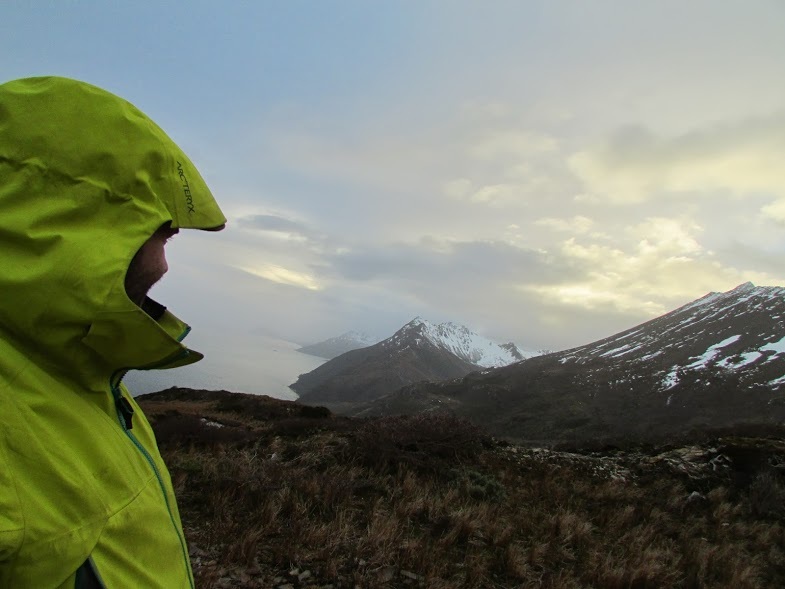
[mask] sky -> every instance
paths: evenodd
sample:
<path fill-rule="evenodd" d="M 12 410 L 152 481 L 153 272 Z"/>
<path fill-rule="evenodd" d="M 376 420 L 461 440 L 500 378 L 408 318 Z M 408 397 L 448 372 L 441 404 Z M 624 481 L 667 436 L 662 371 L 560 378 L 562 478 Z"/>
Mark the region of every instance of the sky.
<path fill-rule="evenodd" d="M 306 345 L 354 329 L 385 338 L 414 317 L 460 323 L 497 342 L 513 341 L 527 350 L 561 350 L 613 335 L 713 291 L 725 291 L 749 280 L 758 285 L 785 285 L 785 4 L 779 0 L 658 2 L 551 0 L 243 1 L 134 2 L 9 0 L 0 4 L 0 81 L 51 73 L 85 80 L 126 98 L 154 119 L 196 163 L 230 221 L 223 233 L 182 232 L 168 246 L 170 272 L 151 294 L 194 327 L 194 338 L 217 337 L 229 349 L 253 333 Z"/>

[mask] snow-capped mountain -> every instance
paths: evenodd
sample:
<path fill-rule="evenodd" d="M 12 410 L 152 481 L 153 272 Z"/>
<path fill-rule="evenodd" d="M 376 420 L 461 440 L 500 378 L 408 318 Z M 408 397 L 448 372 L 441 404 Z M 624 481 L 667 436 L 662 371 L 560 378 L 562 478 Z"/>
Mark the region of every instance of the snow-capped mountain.
<path fill-rule="evenodd" d="M 309 373 L 301 375 L 290 387 L 305 401 L 348 403 L 372 400 L 395 391 L 403 386 L 422 381 L 432 382 L 461 377 L 471 372 L 494 366 L 503 366 L 524 358 L 515 346 L 505 347 L 495 344 L 464 327 L 451 323 L 433 324 L 418 317 L 405 325 L 389 338 L 371 346 L 350 351 L 327 362 Z"/>
<path fill-rule="evenodd" d="M 785 287 L 757 287 L 748 282 L 724 293 L 713 292 L 674 311 L 640 326 L 592 344 L 574 349 L 562 354 L 560 362 L 586 364 L 598 359 L 611 360 L 621 368 L 634 372 L 636 367 L 654 370 L 656 390 L 677 392 L 679 383 L 685 378 L 693 378 L 702 373 L 713 372 L 728 372 L 737 375 L 742 381 L 779 388 L 785 385 Z"/>
<path fill-rule="evenodd" d="M 362 332 L 356 331 L 350 331 L 337 336 L 317 343 L 302 347 L 297 350 L 302 353 L 324 358 L 331 359 L 349 351 L 370 346 L 379 342 L 380 338 L 372 336 Z"/>
<path fill-rule="evenodd" d="M 508 366 L 468 375 L 448 382 L 412 385 L 354 412 L 361 414 L 408 413 L 439 410 L 459 414 L 489 427 L 496 434 L 521 439 L 544 441 L 621 438 L 655 439 L 693 431 L 753 424 L 782 423 L 785 419 L 785 287 L 756 287 L 748 282 L 726 293 L 712 293 L 662 316 L 608 338 L 570 350 L 534 357 Z"/>
<path fill-rule="evenodd" d="M 445 350 L 466 361 L 478 366 L 488 368 L 505 366 L 538 354 L 530 352 L 522 353 L 514 343 L 498 344 L 471 331 L 467 327 L 450 322 L 434 324 L 417 316 L 382 344 L 389 348 L 400 346 L 402 341 L 413 340 L 415 345 L 419 345 L 426 340 L 432 344 Z"/>

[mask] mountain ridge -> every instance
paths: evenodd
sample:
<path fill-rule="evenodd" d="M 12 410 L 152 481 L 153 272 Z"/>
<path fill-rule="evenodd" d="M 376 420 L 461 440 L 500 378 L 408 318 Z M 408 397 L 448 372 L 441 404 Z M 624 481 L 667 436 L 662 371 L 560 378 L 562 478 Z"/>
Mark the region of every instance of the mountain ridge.
<path fill-rule="evenodd" d="M 456 323 L 435 324 L 416 316 L 387 339 L 368 347 L 352 350 L 334 358 L 309 373 L 301 375 L 290 387 L 306 402 L 350 403 L 373 400 L 412 383 L 423 381 L 437 381 L 461 377 L 471 372 L 519 361 L 523 356 L 516 346 L 502 347 Z"/>
<path fill-rule="evenodd" d="M 329 360 L 349 351 L 370 346 L 379 342 L 380 338 L 357 331 L 347 331 L 341 335 L 325 340 L 298 348 L 297 351 L 306 354 L 324 358 Z"/>
<path fill-rule="evenodd" d="M 480 367 L 487 368 L 504 366 L 537 354 L 529 352 L 523 353 L 513 342 L 498 344 L 473 332 L 465 326 L 450 322 L 436 324 L 417 316 L 386 341 L 386 347 L 394 346 L 398 338 L 407 336 L 410 332 L 415 333 L 415 337 L 424 337 L 434 345 L 444 349 L 464 360 Z"/>
<path fill-rule="evenodd" d="M 772 423 L 785 420 L 785 291 L 782 287 L 759 287 L 748 282 L 724 293 L 712 293 L 649 321 L 596 342 L 439 383 L 412 384 L 371 404 L 353 409 L 354 415 L 381 415 L 395 413 L 447 412 L 466 417 L 501 435 L 517 439 L 562 440 L 624 436 L 655 437 L 693 428 L 729 426 L 755 420 Z"/>

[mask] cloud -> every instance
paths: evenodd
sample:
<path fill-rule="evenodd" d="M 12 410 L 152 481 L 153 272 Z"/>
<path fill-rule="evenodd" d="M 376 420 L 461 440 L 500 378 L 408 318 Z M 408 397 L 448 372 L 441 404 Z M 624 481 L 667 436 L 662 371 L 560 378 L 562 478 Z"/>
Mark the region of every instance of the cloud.
<path fill-rule="evenodd" d="M 477 186 L 472 180 L 465 178 L 457 178 L 443 183 L 443 194 L 454 200 L 480 204 L 489 204 L 496 205 L 508 203 L 515 198 L 519 191 L 520 187 L 513 184 L 505 183 Z"/>
<path fill-rule="evenodd" d="M 665 310 L 662 304 L 649 299 L 642 299 L 628 293 L 610 288 L 611 284 L 603 285 L 597 281 L 587 284 L 550 285 L 544 286 L 540 285 L 522 286 L 522 290 L 529 291 L 537 294 L 547 303 L 557 301 L 561 305 L 584 308 L 592 311 L 599 308 L 612 309 L 617 312 L 633 312 L 637 314 L 654 316 L 662 314 Z"/>
<path fill-rule="evenodd" d="M 396 300 L 399 307 L 432 319 L 459 321 L 500 340 L 514 339 L 535 349 L 541 345 L 554 346 L 558 336 L 540 343 L 534 335 L 540 321 L 538 307 L 528 304 L 535 297 L 516 288 L 517 284 L 531 281 L 550 284 L 561 284 L 571 276 L 577 279 L 585 278 L 581 270 L 559 256 L 553 256 L 544 251 L 515 246 L 501 241 L 459 241 L 428 237 L 416 242 L 372 245 L 325 257 L 320 273 L 330 282 L 325 293 L 335 295 L 335 289 L 340 289 L 342 299 L 362 301 L 380 308 L 381 304 L 357 293 L 385 293 L 386 300 Z M 412 317 L 399 317 L 404 322 Z"/>
<path fill-rule="evenodd" d="M 583 234 L 588 232 L 595 224 L 593 220 L 584 216 L 577 215 L 570 218 L 562 218 L 548 217 L 539 219 L 535 221 L 535 225 L 541 226 L 559 232 L 566 232 L 574 234 Z"/>
<path fill-rule="evenodd" d="M 459 178 L 442 183 L 442 193 L 447 197 L 456 201 L 461 201 L 475 205 L 486 205 L 501 209 L 518 209 L 525 205 L 529 206 L 534 198 L 557 194 L 559 190 L 558 177 L 550 177 L 545 174 L 532 173 L 528 176 L 516 170 L 514 178 L 510 170 L 500 175 L 506 181 L 497 183 L 483 184 L 478 184 L 466 178 Z"/>
<path fill-rule="evenodd" d="M 767 205 L 761 208 L 761 214 L 765 217 L 780 224 L 785 225 L 785 198 L 783 198 Z"/>
<path fill-rule="evenodd" d="M 498 204 L 508 202 L 515 199 L 520 191 L 520 187 L 510 184 L 496 184 L 483 186 L 477 190 L 472 192 L 469 198 L 470 201 L 476 203 Z"/>
<path fill-rule="evenodd" d="M 273 231 L 298 232 L 305 233 L 303 224 L 276 215 L 264 214 L 244 216 L 238 220 L 238 224 L 244 227 L 266 231 Z"/>
<path fill-rule="evenodd" d="M 458 200 L 463 199 L 470 196 L 472 191 L 473 186 L 472 181 L 466 178 L 455 178 L 457 179 L 450 180 L 443 183 L 443 193 L 449 197 Z"/>
<path fill-rule="evenodd" d="M 758 249 L 778 228 L 770 220 L 785 222 L 785 180 L 778 171 L 785 152 L 785 114 L 743 119 L 744 110 L 694 117 L 695 109 L 667 117 L 670 93 L 651 98 L 648 78 L 638 88 L 615 94 L 599 109 L 586 108 L 584 99 L 550 103 L 573 112 L 573 117 L 536 115 L 533 103 L 493 97 L 457 111 L 444 100 L 438 112 L 407 112 L 404 106 L 374 117 L 366 111 L 337 125 L 325 120 L 288 117 L 266 129 L 259 161 L 271 174 L 297 179 L 281 196 L 276 209 L 292 212 L 249 216 L 245 229 L 256 228 L 256 244 L 266 248 L 266 261 L 306 276 L 322 289 L 316 296 L 302 288 L 299 295 L 353 308 L 362 300 L 369 314 L 403 308 L 428 316 L 435 313 L 509 335 L 534 333 L 555 348 L 556 342 L 604 336 L 670 310 L 712 290 L 726 290 L 742 282 L 777 283 L 776 267 L 730 256 L 724 246 L 730 238 Z M 663 117 L 640 116 L 647 111 L 626 106 L 647 102 L 649 110 Z M 623 118 L 646 121 L 646 125 L 617 127 Z M 240 266 L 256 268 L 249 257 Z M 279 271 L 265 276 L 283 281 Z"/>
<path fill-rule="evenodd" d="M 785 176 L 780 172 L 785 157 L 785 113 L 780 112 L 766 117 L 753 118 L 722 125 L 715 125 L 677 136 L 661 137 L 642 126 L 630 126 L 619 129 L 604 144 L 577 152 L 569 158 L 569 166 L 583 183 L 590 197 L 617 204 L 639 203 L 666 195 L 683 198 L 687 193 L 706 197 L 729 196 L 742 198 L 762 194 L 778 199 L 785 199 Z M 764 213 L 779 220 L 785 205 L 777 204 L 764 208 Z"/>
<path fill-rule="evenodd" d="M 558 280 L 560 271 L 565 271 L 543 251 L 523 248 L 499 241 L 455 241 L 432 238 L 424 238 L 416 243 L 400 243 L 359 249 L 330 257 L 329 262 L 334 272 L 345 278 L 358 281 L 380 280 L 399 284 L 403 282 L 419 284 L 422 288 L 435 291 L 451 290 L 460 287 L 468 293 L 475 289 L 490 291 L 497 286 L 510 283 L 512 279 L 526 277 L 544 280 Z"/>
<path fill-rule="evenodd" d="M 267 162 L 275 161 L 283 168 L 319 182 L 323 190 L 340 186 L 335 196 L 336 209 L 368 207 L 369 192 L 376 200 L 371 215 L 386 201 L 405 202 L 413 206 L 434 205 L 436 198 L 446 199 L 470 208 L 490 207 L 503 208 L 528 206 L 531 199 L 545 199 L 576 190 L 577 184 L 565 165 L 560 138 L 546 128 L 520 120 L 520 110 L 499 103 L 488 110 L 480 109 L 467 118 L 462 106 L 443 106 L 442 111 L 424 121 L 404 118 L 393 123 L 387 116 L 377 121 L 365 122 L 365 127 L 345 129 L 329 137 L 316 123 L 312 128 L 282 129 L 267 133 L 265 151 L 259 155 Z M 383 221 L 388 221 L 407 209 L 397 206 Z M 364 201 L 357 202 L 360 192 Z"/>
<path fill-rule="evenodd" d="M 702 245 L 698 239 L 703 230 L 700 225 L 688 219 L 653 217 L 628 228 L 623 237 L 611 244 L 572 237 L 563 243 L 559 252 L 562 264 L 571 264 L 582 269 L 583 275 L 569 275 L 568 279 L 560 284 L 530 282 L 519 284 L 520 290 L 536 293 L 544 303 L 579 307 L 589 310 L 612 309 L 617 312 L 652 317 L 666 312 L 691 299 L 711 291 L 726 290 L 748 280 L 760 284 L 777 284 L 778 278 L 764 272 L 740 269 L 725 264 Z"/>
<path fill-rule="evenodd" d="M 501 159 L 509 159 L 516 161 L 538 154 L 551 153 L 557 150 L 559 145 L 556 138 L 545 134 L 522 130 L 509 129 L 507 130 L 496 130 L 480 133 L 478 137 L 472 139 L 468 147 L 468 154 L 472 159 L 497 161 Z"/>
<path fill-rule="evenodd" d="M 316 278 L 308 274 L 300 272 L 269 263 L 260 263 L 256 265 L 243 267 L 235 266 L 240 270 L 255 276 L 280 284 L 304 288 L 308 290 L 321 290 L 322 288 Z"/>
<path fill-rule="evenodd" d="M 703 251 L 702 245 L 697 240 L 694 234 L 700 234 L 704 229 L 697 223 L 688 219 L 679 219 L 656 217 L 651 217 L 640 223 L 627 229 L 626 233 L 637 240 L 637 250 L 640 255 L 650 255 L 663 257 L 670 256 L 685 258 L 692 255 L 699 254 Z"/>
<path fill-rule="evenodd" d="M 248 229 L 275 234 L 283 238 L 303 241 L 312 239 L 318 236 L 310 227 L 303 223 L 276 215 L 266 214 L 258 214 L 256 215 L 249 215 L 242 217 L 237 220 L 238 226 Z"/>

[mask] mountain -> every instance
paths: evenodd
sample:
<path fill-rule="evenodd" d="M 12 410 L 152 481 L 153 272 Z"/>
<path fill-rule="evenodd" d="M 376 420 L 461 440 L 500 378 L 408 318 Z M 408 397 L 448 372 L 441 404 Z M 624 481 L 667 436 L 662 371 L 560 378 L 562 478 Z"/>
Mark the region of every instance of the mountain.
<path fill-rule="evenodd" d="M 395 345 L 396 336 L 400 338 L 408 337 L 410 333 L 415 335 L 415 339 L 422 337 L 432 344 L 445 350 L 466 361 L 478 366 L 487 368 L 505 366 L 536 354 L 529 352 L 524 355 L 513 342 L 499 345 L 471 331 L 467 327 L 450 322 L 434 324 L 417 316 L 390 339 L 394 342 L 390 345 Z"/>
<path fill-rule="evenodd" d="M 306 402 L 328 402 L 337 403 L 367 401 L 386 395 L 406 385 L 422 381 L 437 381 L 456 378 L 487 367 L 498 367 L 517 361 L 523 356 L 516 346 L 502 347 L 472 332 L 465 327 L 452 323 L 434 324 L 418 317 L 405 325 L 392 336 L 378 344 L 344 353 L 310 372 L 302 375 L 290 387 Z"/>
<path fill-rule="evenodd" d="M 470 375 L 448 382 L 411 385 L 372 404 L 355 408 L 354 414 L 369 415 L 439 411 L 465 416 L 491 429 L 496 434 L 518 439 L 560 441 L 628 437 L 654 439 L 690 430 L 736 426 L 753 423 L 778 423 L 785 420 L 785 289 L 781 287 L 757 287 L 749 282 L 725 293 L 712 293 L 662 316 L 618 334 L 578 348 L 528 359 L 513 365 Z"/>
<path fill-rule="evenodd" d="M 350 331 L 338 336 L 310 345 L 302 347 L 297 350 L 302 353 L 324 358 L 331 359 L 349 351 L 370 346 L 380 341 L 379 339 L 361 332 L 354 331 Z"/>

